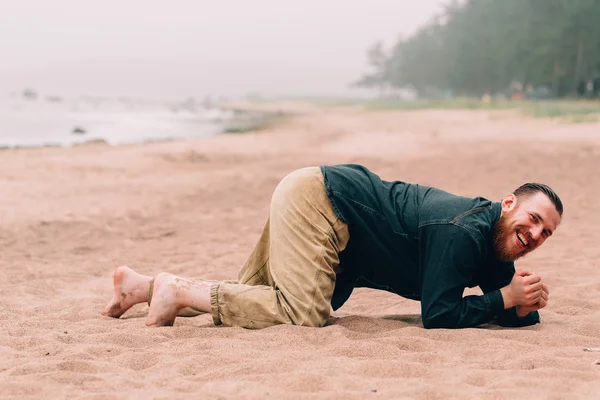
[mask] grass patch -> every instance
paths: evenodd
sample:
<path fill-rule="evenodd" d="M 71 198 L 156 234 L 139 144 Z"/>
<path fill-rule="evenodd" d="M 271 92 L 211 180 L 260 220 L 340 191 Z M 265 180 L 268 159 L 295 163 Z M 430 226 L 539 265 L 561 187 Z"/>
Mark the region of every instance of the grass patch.
<path fill-rule="evenodd" d="M 600 117 L 600 101 L 571 99 L 528 101 L 519 100 L 515 101 L 504 99 L 495 99 L 485 102 L 478 98 L 470 97 L 458 97 L 446 99 L 419 99 L 415 100 L 387 99 L 304 99 L 309 103 L 319 107 L 359 107 L 365 111 L 403 111 L 432 109 L 447 110 L 517 110 L 528 116 L 539 118 L 551 118 L 562 119 L 568 122 L 590 122 L 597 121 Z"/>
<path fill-rule="evenodd" d="M 524 103 L 522 108 L 525 114 L 535 117 L 542 118 L 564 118 L 569 122 L 587 122 L 596 121 L 598 116 L 600 116 L 600 102 L 573 100 L 557 100 L 555 101 L 533 102 Z"/>
<path fill-rule="evenodd" d="M 517 108 L 516 102 L 512 102 L 505 100 L 493 100 L 488 102 L 484 102 L 476 98 L 453 98 L 451 99 L 420 99 L 411 101 L 396 99 L 378 99 L 365 102 L 365 109 L 371 111 L 398 110 L 440 109 L 502 109 Z"/>
<path fill-rule="evenodd" d="M 426 99 L 406 100 L 391 98 L 367 99 L 324 97 L 286 97 L 279 99 L 274 99 L 267 101 L 275 104 L 279 101 L 294 101 L 302 103 L 306 103 L 319 108 L 357 108 L 367 112 L 388 111 L 404 111 L 433 109 L 442 110 L 516 110 L 527 116 L 538 118 L 560 119 L 566 122 L 578 123 L 583 122 L 592 122 L 600 120 L 600 100 L 561 99 L 553 100 L 524 100 L 492 99 L 486 102 L 474 97 L 458 97 L 442 99 Z"/>
<path fill-rule="evenodd" d="M 567 122 L 574 123 L 578 123 L 595 122 L 599 121 L 600 115 L 600 114 L 589 114 L 585 115 L 579 115 L 571 116 L 567 117 L 565 121 Z"/>
<path fill-rule="evenodd" d="M 278 112 L 274 113 L 268 112 L 243 112 L 236 116 L 226 123 L 221 133 L 236 134 L 241 134 L 250 132 L 263 130 L 274 125 L 274 124 L 282 122 L 288 115 Z"/>

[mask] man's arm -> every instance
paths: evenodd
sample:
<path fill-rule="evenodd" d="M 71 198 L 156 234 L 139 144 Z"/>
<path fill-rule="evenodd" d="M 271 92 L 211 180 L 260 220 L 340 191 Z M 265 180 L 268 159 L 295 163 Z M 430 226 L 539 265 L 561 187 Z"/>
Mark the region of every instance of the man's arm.
<path fill-rule="evenodd" d="M 425 328 L 459 328 L 472 327 L 487 323 L 504 310 L 504 303 L 500 288 L 489 291 L 483 295 L 473 295 L 462 297 L 465 287 L 473 286 L 474 280 L 481 266 L 483 250 L 476 240 L 466 231 L 462 228 L 454 225 L 441 224 L 422 227 L 420 235 L 420 254 L 422 273 L 422 290 L 421 297 L 422 319 Z"/>

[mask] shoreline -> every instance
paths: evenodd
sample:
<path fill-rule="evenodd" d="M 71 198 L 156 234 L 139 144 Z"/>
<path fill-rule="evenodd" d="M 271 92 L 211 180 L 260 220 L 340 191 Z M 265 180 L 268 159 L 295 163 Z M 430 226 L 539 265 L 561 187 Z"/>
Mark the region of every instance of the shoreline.
<path fill-rule="evenodd" d="M 570 139 L 598 142 L 600 138 L 595 132 L 600 128 L 600 121 L 593 119 L 572 121 L 565 117 L 556 117 L 524 115 L 516 109 L 448 109 L 444 108 L 414 109 L 388 109 L 374 110 L 345 105 L 328 106 L 324 108 L 309 102 L 296 101 L 282 102 L 235 102 L 217 105 L 220 110 L 233 112 L 234 116 L 226 121 L 221 121 L 218 132 L 210 135 L 204 135 L 185 137 L 168 137 L 156 139 L 150 138 L 113 144 L 102 138 L 91 138 L 85 141 L 62 145 L 58 143 L 47 143 L 40 145 L 0 145 L 0 152 L 23 150 L 44 149 L 68 149 L 84 147 L 100 146 L 110 148 L 160 143 L 187 142 L 199 139 L 231 135 L 242 135 L 270 129 L 276 129 L 280 126 L 284 125 L 296 118 L 324 115 L 337 114 L 351 118 L 362 115 L 366 117 L 378 115 L 389 117 L 396 115 L 404 115 L 408 120 L 419 119 L 423 115 L 470 115 L 479 119 L 483 117 L 493 120 L 516 119 L 521 120 L 523 124 L 543 124 L 555 130 L 561 131 L 557 134 L 539 135 L 535 138 L 544 141 L 561 141 L 567 138 L 561 132 L 570 130 L 570 126 L 579 126 L 577 134 L 571 134 Z M 500 136 L 494 135 L 495 138 L 501 140 L 506 134 L 511 139 L 514 135 L 509 131 Z M 437 130 L 427 135 L 435 139 L 440 135 Z M 453 139 L 469 135 L 457 134 Z"/>
<path fill-rule="evenodd" d="M 114 147 L 145 144 L 192 140 L 204 137 L 212 137 L 227 134 L 240 134 L 258 131 L 274 125 L 280 122 L 291 115 L 291 114 L 277 111 L 254 110 L 250 108 L 246 109 L 237 106 L 232 108 L 222 107 L 218 108 L 224 111 L 231 111 L 234 113 L 232 117 L 212 123 L 219 126 L 216 132 L 209 135 L 204 135 L 184 137 L 144 138 L 112 144 L 107 139 L 103 138 L 93 137 L 87 140 L 63 144 L 56 142 L 49 142 L 37 145 L 15 144 L 17 145 L 4 145 L 0 144 L 0 151 L 21 150 L 44 148 L 75 148 L 83 146 L 105 146 Z"/>

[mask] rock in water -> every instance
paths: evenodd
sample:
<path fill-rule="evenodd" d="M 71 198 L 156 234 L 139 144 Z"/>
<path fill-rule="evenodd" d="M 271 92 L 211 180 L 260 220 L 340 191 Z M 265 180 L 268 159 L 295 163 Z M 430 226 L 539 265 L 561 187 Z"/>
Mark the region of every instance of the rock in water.
<path fill-rule="evenodd" d="M 72 134 L 74 134 L 81 135 L 86 133 L 86 130 L 78 126 L 77 126 L 72 129 Z"/>

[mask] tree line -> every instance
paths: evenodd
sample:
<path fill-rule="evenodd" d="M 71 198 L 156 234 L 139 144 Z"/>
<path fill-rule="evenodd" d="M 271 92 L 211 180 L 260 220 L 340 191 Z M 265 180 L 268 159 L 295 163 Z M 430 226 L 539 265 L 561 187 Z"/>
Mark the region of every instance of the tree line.
<path fill-rule="evenodd" d="M 512 94 L 516 91 L 553 97 L 578 96 L 600 96 L 600 0 L 453 0 L 445 5 L 442 12 L 412 35 L 399 39 L 388 51 L 380 41 L 367 49 L 367 57 L 370 68 L 355 84 L 359 86 L 377 88 L 383 93 L 388 89 L 411 88 L 420 95 L 476 96 L 502 94 Z"/>

